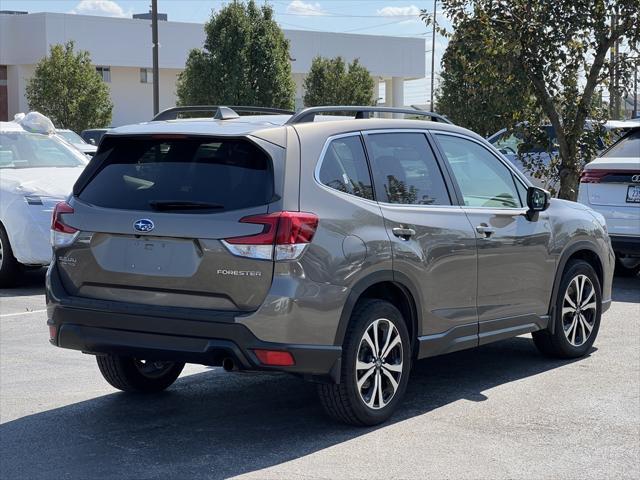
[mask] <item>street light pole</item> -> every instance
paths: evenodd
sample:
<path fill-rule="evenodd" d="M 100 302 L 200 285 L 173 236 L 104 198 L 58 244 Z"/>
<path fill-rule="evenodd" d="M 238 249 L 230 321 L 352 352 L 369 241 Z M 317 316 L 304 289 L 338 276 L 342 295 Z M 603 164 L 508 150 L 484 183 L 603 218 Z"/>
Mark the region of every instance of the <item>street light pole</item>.
<path fill-rule="evenodd" d="M 158 17 L 157 0 L 152 0 L 152 33 L 153 55 L 153 109 L 154 117 L 159 111 L 159 72 L 158 49 Z"/>
<path fill-rule="evenodd" d="M 434 105 L 434 86 L 435 64 L 435 47 L 436 25 L 436 16 L 437 0 L 434 0 L 433 7 L 433 14 L 432 37 L 431 62 L 431 80 L 430 103 L 430 110 L 435 112 Z"/>

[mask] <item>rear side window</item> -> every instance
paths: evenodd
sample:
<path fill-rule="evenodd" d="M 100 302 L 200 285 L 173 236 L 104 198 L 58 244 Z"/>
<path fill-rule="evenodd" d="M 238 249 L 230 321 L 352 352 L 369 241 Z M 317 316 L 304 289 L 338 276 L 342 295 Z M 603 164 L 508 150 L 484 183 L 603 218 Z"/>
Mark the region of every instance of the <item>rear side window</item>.
<path fill-rule="evenodd" d="M 339 138 L 332 140 L 328 146 L 322 161 L 319 173 L 319 179 L 322 184 L 339 191 L 368 199 L 373 200 L 373 193 L 372 184 L 360 135 Z"/>
<path fill-rule="evenodd" d="M 372 161 L 372 166 L 376 182 L 376 187 L 380 201 L 398 204 L 429 205 L 451 205 L 444 178 L 424 133 L 384 133 L 367 135 L 367 145 Z"/>
<path fill-rule="evenodd" d="M 640 158 L 640 129 L 639 129 L 632 132 L 613 145 L 602 157 L 608 158 Z"/>
<path fill-rule="evenodd" d="M 114 137 L 106 138 L 102 146 L 97 171 L 79 194 L 80 199 L 94 205 L 117 209 L 179 211 L 185 209 L 192 211 L 227 211 L 263 205 L 272 201 L 274 197 L 272 163 L 270 157 L 254 144 L 246 140 L 199 137 L 187 138 Z"/>

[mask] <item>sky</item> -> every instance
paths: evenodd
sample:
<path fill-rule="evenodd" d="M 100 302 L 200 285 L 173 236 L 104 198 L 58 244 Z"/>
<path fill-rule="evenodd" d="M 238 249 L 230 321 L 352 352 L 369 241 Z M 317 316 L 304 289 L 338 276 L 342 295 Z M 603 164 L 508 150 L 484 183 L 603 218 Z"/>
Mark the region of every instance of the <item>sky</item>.
<path fill-rule="evenodd" d="M 433 10 L 433 0 L 420 1 L 400 0 L 268 0 L 274 9 L 278 23 L 285 29 L 328 31 L 345 33 L 402 36 L 425 38 L 426 64 L 425 79 L 405 83 L 405 103 L 410 104 L 427 104 L 430 92 L 431 52 L 431 29 L 427 27 L 417 18 L 421 9 Z M 149 10 L 150 0 L 0 0 L 0 10 L 18 10 L 32 12 L 54 12 L 123 17 L 130 17 L 134 13 L 142 13 Z M 158 0 L 158 12 L 167 13 L 169 21 L 203 23 L 210 17 L 212 10 L 218 10 L 231 0 Z M 440 61 L 446 45 L 446 39 L 436 34 L 436 75 L 440 69 Z M 443 27 L 449 27 L 448 22 L 441 17 Z"/>

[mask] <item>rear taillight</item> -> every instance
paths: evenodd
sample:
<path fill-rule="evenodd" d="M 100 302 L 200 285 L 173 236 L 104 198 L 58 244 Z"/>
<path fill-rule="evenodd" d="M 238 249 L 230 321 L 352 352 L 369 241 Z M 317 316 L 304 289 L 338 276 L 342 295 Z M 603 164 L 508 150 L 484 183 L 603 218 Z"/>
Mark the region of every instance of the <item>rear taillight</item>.
<path fill-rule="evenodd" d="M 222 241 L 233 255 L 251 258 L 281 260 L 293 260 L 299 258 L 306 246 L 313 239 L 318 223 L 318 218 L 315 214 L 304 212 L 293 212 L 285 211 L 268 214 L 245 217 L 239 220 L 243 223 L 259 224 L 264 226 L 262 232 L 254 235 L 239 237 L 233 237 Z"/>
<path fill-rule="evenodd" d="M 63 218 L 64 214 L 70 214 L 74 213 L 74 209 L 65 202 L 61 202 L 56 205 L 52 216 L 51 233 L 51 243 L 53 247 L 62 247 L 71 244 L 74 240 L 78 233 L 78 230 L 64 223 Z"/>
<path fill-rule="evenodd" d="M 580 183 L 599 183 L 602 178 L 610 172 L 603 170 L 584 170 L 580 177 Z"/>

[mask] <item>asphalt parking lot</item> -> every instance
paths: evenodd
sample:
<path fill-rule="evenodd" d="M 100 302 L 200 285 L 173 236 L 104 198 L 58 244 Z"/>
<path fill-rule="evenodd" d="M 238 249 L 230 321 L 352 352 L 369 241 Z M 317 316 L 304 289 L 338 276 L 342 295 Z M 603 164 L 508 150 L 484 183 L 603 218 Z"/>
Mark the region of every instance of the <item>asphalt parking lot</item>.
<path fill-rule="evenodd" d="M 286 375 L 227 373 L 218 368 L 190 366 L 170 390 L 157 396 L 134 396 L 117 392 L 103 381 L 92 357 L 49 346 L 44 308 L 42 272 L 32 272 L 18 289 L 0 291 L 0 477 L 5 479 L 74 478 L 222 478 L 238 476 L 257 479 L 324 478 L 328 479 L 451 478 L 542 478 L 567 479 L 640 478 L 640 279 L 615 279 L 612 308 L 604 315 L 600 332 L 590 356 L 576 361 L 549 360 L 538 355 L 529 337 L 520 337 L 474 350 L 421 361 L 415 367 L 404 404 L 388 424 L 376 428 L 360 429 L 334 424 L 323 415 L 313 386 Z"/>

